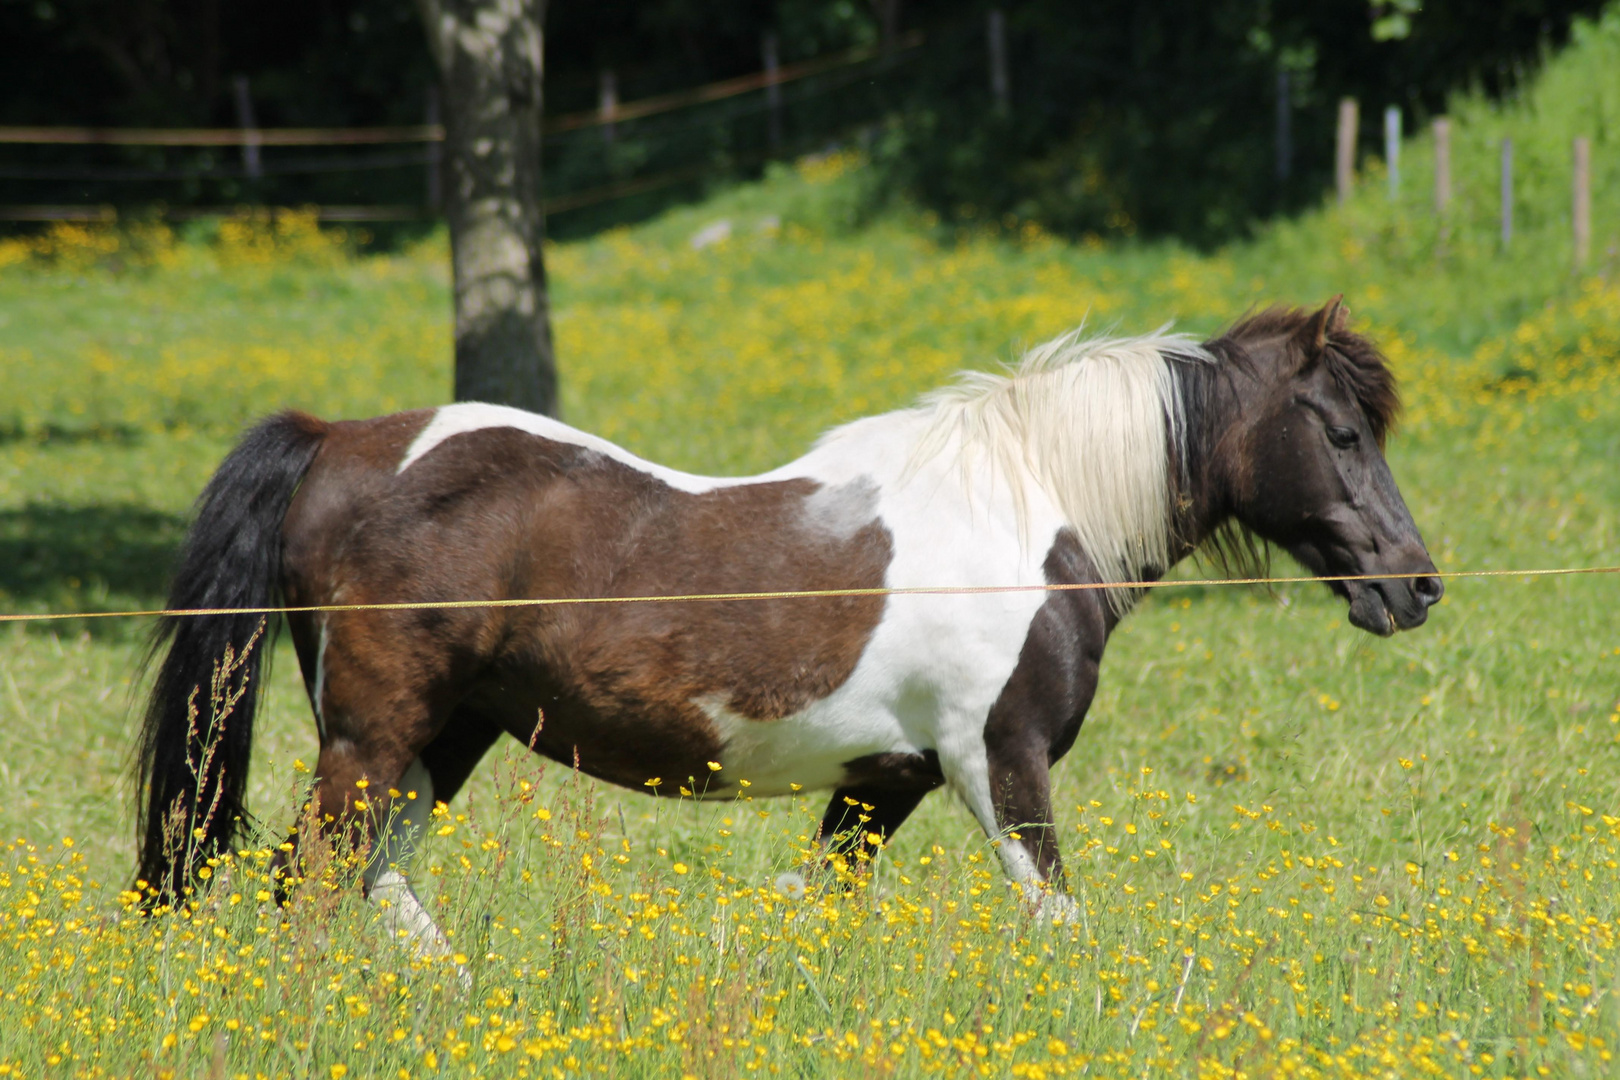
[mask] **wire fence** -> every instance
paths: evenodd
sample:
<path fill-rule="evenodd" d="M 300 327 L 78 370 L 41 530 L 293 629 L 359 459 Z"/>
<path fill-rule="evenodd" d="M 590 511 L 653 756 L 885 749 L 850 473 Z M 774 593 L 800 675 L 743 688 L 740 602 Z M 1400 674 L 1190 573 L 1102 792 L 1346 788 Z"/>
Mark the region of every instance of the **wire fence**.
<path fill-rule="evenodd" d="M 0 205 L 0 221 L 103 220 L 115 217 L 109 206 L 149 205 L 176 219 L 215 214 L 248 203 L 315 204 L 327 220 L 401 220 L 436 216 L 444 133 L 429 95 L 425 124 L 367 128 L 207 128 L 179 129 L 23 126 L 0 127 Z M 823 147 L 874 121 L 925 39 L 917 31 L 882 45 L 860 47 L 624 103 L 606 98 L 597 109 L 552 116 L 544 121 L 546 210 L 553 215 L 750 171 L 773 158 L 786 158 Z"/>
<path fill-rule="evenodd" d="M 1549 577 L 1620 574 L 1620 565 L 1610 566 L 1448 571 L 1416 573 L 1268 577 L 966 586 L 876 587 L 588 597 L 551 597 L 301 605 L 228 608 L 158 609 L 0 614 L 0 623 L 148 617 L 182 618 L 253 614 L 266 616 L 315 613 L 530 608 L 607 605 L 734 602 L 875 597 L 956 596 L 1192 588 L 1385 581 L 1425 578 L 1455 579 L 1516 577 L 1527 580 Z"/>

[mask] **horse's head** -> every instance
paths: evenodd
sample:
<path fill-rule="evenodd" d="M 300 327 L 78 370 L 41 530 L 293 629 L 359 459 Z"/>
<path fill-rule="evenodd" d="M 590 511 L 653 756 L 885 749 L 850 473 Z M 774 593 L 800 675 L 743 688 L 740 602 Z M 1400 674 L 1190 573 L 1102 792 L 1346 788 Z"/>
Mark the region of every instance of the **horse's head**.
<path fill-rule="evenodd" d="M 1219 449 L 1235 518 L 1253 533 L 1281 547 L 1317 576 L 1368 575 L 1374 580 L 1330 582 L 1331 589 L 1348 600 L 1351 624 L 1381 636 L 1419 626 L 1443 593 L 1443 586 L 1383 455 L 1384 439 L 1399 406 L 1393 378 L 1382 356 L 1368 340 L 1345 329 L 1346 312 L 1337 297 L 1318 312 L 1270 311 L 1240 323 L 1219 342 L 1232 354 L 1231 385 L 1237 414 Z"/>

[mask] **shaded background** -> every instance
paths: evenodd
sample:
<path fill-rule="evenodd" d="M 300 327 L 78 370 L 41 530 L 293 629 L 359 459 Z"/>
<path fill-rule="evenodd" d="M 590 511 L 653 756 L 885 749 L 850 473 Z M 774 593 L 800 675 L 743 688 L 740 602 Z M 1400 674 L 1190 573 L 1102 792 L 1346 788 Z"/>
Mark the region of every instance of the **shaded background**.
<path fill-rule="evenodd" d="M 554 134 L 546 142 L 547 196 L 588 204 L 551 215 L 552 233 L 573 236 L 645 217 L 722 181 L 757 175 L 768 159 L 857 142 L 882 166 L 874 199 L 903 191 L 952 221 L 1032 219 L 1064 234 L 1173 235 L 1203 245 L 1239 235 L 1258 220 L 1314 202 L 1331 180 L 1334 109 L 1343 94 L 1361 99 L 1363 148 L 1377 151 L 1382 108 L 1399 104 L 1409 131 L 1443 109 L 1448 92 L 1471 86 L 1509 95 L 1595 0 L 1432 0 L 1414 13 L 1415 0 L 1098 0 L 1085 4 L 1038 0 L 1006 5 L 1010 106 L 1000 111 L 990 95 L 985 3 L 944 0 L 708 0 L 553 0 L 547 13 L 547 115 L 595 109 L 602 70 L 615 71 L 621 103 L 761 70 L 761 36 L 774 32 L 783 64 L 881 41 L 886 12 L 895 30 L 924 34 L 921 47 L 784 85 L 781 140 L 773 143 L 763 91 L 618 125 L 610 142 L 598 127 Z M 0 0 L 0 125 L 235 126 L 234 78 L 245 75 L 261 127 L 422 124 L 433 71 L 414 3 L 393 0 Z M 427 149 L 420 146 L 264 149 L 265 176 L 246 178 L 238 149 L 8 146 L 0 146 L 0 203 L 210 206 L 256 203 L 424 204 Z M 1278 72 L 1288 72 L 1293 152 L 1287 177 L 1277 171 Z M 632 183 L 647 189 L 608 198 Z"/>

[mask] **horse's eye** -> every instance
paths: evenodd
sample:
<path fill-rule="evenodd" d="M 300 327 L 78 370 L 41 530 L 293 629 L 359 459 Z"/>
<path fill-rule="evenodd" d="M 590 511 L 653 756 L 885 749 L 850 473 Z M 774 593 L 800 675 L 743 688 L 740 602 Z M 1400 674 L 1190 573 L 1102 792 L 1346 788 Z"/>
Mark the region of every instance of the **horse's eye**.
<path fill-rule="evenodd" d="M 1348 448 L 1356 444 L 1359 440 L 1359 432 L 1353 428 L 1338 426 L 1328 426 L 1327 431 L 1328 438 L 1333 445 L 1339 448 Z"/>

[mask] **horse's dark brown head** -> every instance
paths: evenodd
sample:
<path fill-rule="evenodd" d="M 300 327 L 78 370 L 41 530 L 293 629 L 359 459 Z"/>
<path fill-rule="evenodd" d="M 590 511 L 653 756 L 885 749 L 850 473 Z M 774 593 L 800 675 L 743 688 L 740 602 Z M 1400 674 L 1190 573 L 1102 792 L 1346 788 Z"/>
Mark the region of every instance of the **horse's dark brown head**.
<path fill-rule="evenodd" d="M 1369 340 L 1345 328 L 1347 312 L 1337 297 L 1320 310 L 1270 309 L 1241 321 L 1210 346 L 1228 358 L 1230 424 L 1220 438 L 1213 463 L 1225 476 L 1231 512 L 1243 527 L 1283 548 L 1315 575 L 1372 575 L 1375 580 L 1330 582 L 1332 590 L 1348 600 L 1351 624 L 1381 636 L 1420 626 L 1444 587 L 1386 463 L 1382 449 L 1399 407 L 1394 378 L 1381 354 Z"/>

